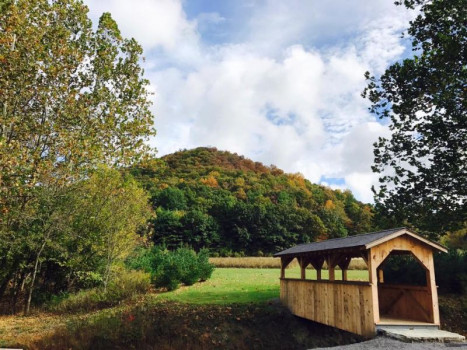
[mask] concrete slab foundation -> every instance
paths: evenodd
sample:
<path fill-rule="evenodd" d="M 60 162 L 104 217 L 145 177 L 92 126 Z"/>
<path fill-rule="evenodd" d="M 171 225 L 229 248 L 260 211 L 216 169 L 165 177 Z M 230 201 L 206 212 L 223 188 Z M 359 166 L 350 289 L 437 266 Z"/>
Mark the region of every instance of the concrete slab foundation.
<path fill-rule="evenodd" d="M 465 337 L 459 334 L 437 329 L 438 328 L 426 327 L 404 327 L 378 326 L 377 329 L 378 333 L 386 336 L 406 342 L 461 342 L 465 341 Z"/>

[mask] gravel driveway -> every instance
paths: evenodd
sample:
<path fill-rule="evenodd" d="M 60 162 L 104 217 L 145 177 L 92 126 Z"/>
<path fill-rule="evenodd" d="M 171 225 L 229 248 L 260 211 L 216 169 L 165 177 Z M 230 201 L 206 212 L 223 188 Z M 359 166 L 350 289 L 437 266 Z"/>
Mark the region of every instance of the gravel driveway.
<path fill-rule="evenodd" d="M 448 348 L 454 350 L 458 349 L 461 350 L 467 350 L 467 342 L 457 343 L 433 343 L 425 342 L 411 343 L 407 343 L 396 340 L 390 338 L 379 336 L 371 340 L 359 343 L 349 345 L 333 347 L 323 348 L 317 348 L 314 350 L 325 349 L 334 349 L 357 350 L 387 349 L 408 350 L 429 350 L 446 349 Z"/>

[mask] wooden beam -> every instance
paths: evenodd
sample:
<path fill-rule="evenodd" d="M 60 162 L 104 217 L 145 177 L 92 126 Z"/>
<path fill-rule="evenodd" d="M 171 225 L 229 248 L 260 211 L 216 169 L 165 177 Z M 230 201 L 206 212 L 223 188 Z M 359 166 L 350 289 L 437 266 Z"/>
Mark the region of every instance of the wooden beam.
<path fill-rule="evenodd" d="M 430 252 L 428 258 L 428 265 L 429 267 L 426 273 L 427 287 L 429 290 L 431 295 L 432 315 L 433 315 L 432 322 L 437 325 L 440 325 L 440 321 L 438 301 L 438 294 L 435 279 L 434 261 L 432 252 Z"/>
<path fill-rule="evenodd" d="M 285 278 L 285 269 L 290 263 L 294 258 L 293 256 L 283 256 L 285 257 L 281 257 L 281 278 Z"/>
<path fill-rule="evenodd" d="M 317 272 L 317 279 L 319 282 L 322 278 L 321 272 L 324 261 L 325 261 L 323 256 L 315 256 L 309 258 L 310 262 L 310 263 Z"/>
<path fill-rule="evenodd" d="M 366 251 L 362 251 L 360 254 L 360 255 L 363 259 L 365 262 L 367 266 L 368 267 L 369 267 L 368 262 L 368 250 L 364 250 Z"/>
<path fill-rule="evenodd" d="M 342 280 L 347 281 L 347 270 L 351 260 L 351 258 L 352 257 L 343 255 L 339 260 L 338 266 L 341 268 L 342 272 Z"/>
<path fill-rule="evenodd" d="M 326 259 L 327 265 L 328 265 L 329 279 L 330 281 L 334 281 L 335 279 L 335 267 L 339 261 L 340 255 L 336 254 L 329 253 Z"/>
<path fill-rule="evenodd" d="M 318 257 L 314 257 L 310 258 L 310 262 L 313 267 L 317 270 L 321 270 L 325 260 L 324 261 L 324 257 L 320 257 L 322 256 Z"/>
<path fill-rule="evenodd" d="M 380 283 L 384 283 L 384 272 L 382 268 L 379 268 L 378 271 L 378 282 Z"/>
<path fill-rule="evenodd" d="M 310 264 L 310 260 L 309 257 L 303 256 L 301 256 L 297 258 L 300 266 L 301 272 L 301 279 L 305 279 L 306 277 L 306 267 Z"/>
<path fill-rule="evenodd" d="M 347 271 L 349 270 L 346 269 L 344 270 L 342 270 L 342 279 L 343 281 L 347 281 L 348 279 Z"/>
<path fill-rule="evenodd" d="M 377 251 L 375 251 L 375 247 L 367 251 L 368 260 L 367 261 L 369 273 L 369 281 L 371 285 L 372 293 L 371 292 L 372 299 L 372 303 L 374 322 L 379 324 L 380 319 L 378 293 L 377 276 L 376 269 L 379 265 L 379 262 L 377 258 Z"/>

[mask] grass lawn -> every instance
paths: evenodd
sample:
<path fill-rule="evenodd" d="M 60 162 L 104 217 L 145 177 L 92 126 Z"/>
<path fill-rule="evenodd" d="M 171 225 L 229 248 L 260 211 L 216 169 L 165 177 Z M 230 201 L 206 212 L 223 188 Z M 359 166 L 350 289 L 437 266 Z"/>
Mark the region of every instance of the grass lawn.
<path fill-rule="evenodd" d="M 187 287 L 183 287 L 175 291 L 161 294 L 156 297 L 159 298 L 194 304 L 226 304 L 239 303 L 262 302 L 279 297 L 279 283 L 280 269 L 232 268 L 216 268 L 210 280 Z M 368 272 L 360 270 L 348 270 L 348 278 L 356 280 L 368 280 Z M 286 270 L 286 277 L 295 278 L 299 278 L 300 274 L 300 268 L 292 268 Z M 316 278 L 316 270 L 307 270 L 307 278 Z M 324 279 L 328 278 L 328 274 L 327 270 L 323 270 L 322 275 Z M 336 279 L 341 279 L 341 271 L 336 271 Z"/>

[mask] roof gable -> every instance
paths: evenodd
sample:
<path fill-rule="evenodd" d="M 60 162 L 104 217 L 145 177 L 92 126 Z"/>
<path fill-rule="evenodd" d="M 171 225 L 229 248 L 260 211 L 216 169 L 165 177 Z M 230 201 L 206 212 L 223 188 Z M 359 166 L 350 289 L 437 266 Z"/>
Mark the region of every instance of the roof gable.
<path fill-rule="evenodd" d="M 316 252 L 341 249 L 368 249 L 400 236 L 406 234 L 437 250 L 447 253 L 447 249 L 441 245 L 424 238 L 403 227 L 393 229 L 352 236 L 341 238 L 333 239 L 317 242 L 298 245 L 285 250 L 274 255 L 276 257 L 288 255 L 297 255 Z"/>

